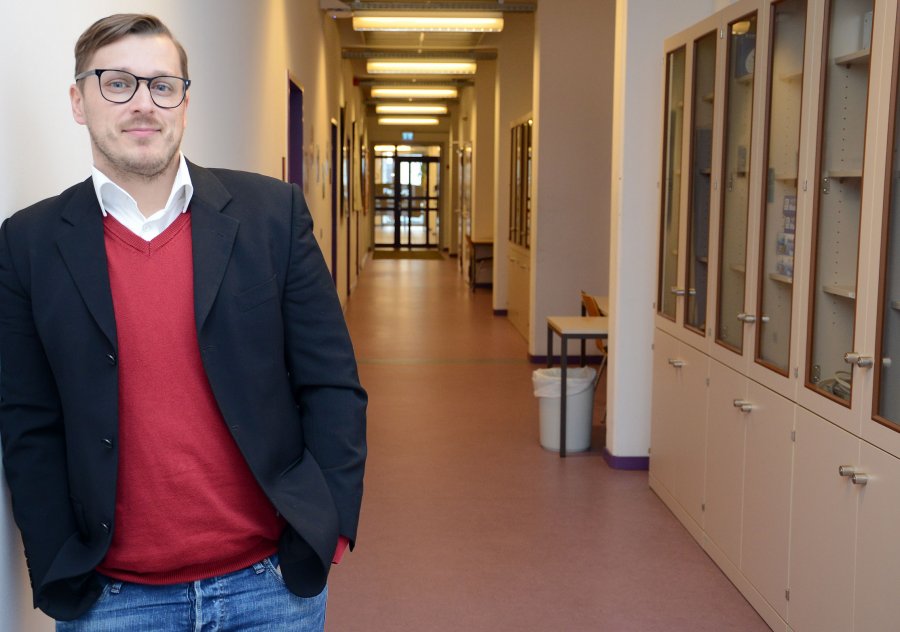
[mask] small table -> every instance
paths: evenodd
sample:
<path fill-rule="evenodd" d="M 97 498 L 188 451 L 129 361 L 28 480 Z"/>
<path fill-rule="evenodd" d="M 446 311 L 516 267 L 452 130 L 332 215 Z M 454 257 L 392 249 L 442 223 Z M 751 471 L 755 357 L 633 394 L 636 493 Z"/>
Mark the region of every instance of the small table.
<path fill-rule="evenodd" d="M 474 239 L 467 235 L 466 237 L 469 247 L 469 280 L 473 293 L 478 283 L 478 273 L 484 263 L 491 262 L 493 257 L 493 240 Z M 494 280 L 491 278 L 490 286 Z"/>
<path fill-rule="evenodd" d="M 561 380 L 560 425 L 560 457 L 566 457 L 566 385 L 568 360 L 567 345 L 569 339 L 579 339 L 581 343 L 581 362 L 583 367 L 586 363 L 586 348 L 585 343 L 587 339 L 608 338 L 608 317 L 566 316 L 547 316 L 547 368 L 552 367 L 553 349 L 553 334 L 556 333 L 561 339 L 561 351 L 560 358 Z"/>

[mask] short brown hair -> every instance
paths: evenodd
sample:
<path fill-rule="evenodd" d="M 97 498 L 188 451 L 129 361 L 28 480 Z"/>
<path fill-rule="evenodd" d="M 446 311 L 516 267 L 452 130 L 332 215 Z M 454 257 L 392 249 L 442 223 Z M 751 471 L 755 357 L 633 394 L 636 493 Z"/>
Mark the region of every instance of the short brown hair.
<path fill-rule="evenodd" d="M 75 75 L 87 70 L 86 66 L 98 49 L 115 42 L 129 35 L 163 35 L 172 40 L 176 47 L 180 58 L 182 76 L 188 79 L 187 54 L 183 47 L 174 37 L 166 25 L 157 17 L 145 14 L 116 14 L 101 19 L 92 24 L 79 38 L 75 46 Z"/>

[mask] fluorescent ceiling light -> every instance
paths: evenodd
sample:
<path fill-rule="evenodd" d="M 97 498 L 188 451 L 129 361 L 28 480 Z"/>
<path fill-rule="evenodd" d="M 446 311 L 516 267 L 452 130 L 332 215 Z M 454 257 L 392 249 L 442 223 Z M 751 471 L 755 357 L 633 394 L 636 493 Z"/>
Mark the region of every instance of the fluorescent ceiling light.
<path fill-rule="evenodd" d="M 367 64 L 367 72 L 371 74 L 431 74 L 454 75 L 471 75 L 476 73 L 476 62 L 469 60 L 410 60 L 388 59 L 368 59 Z"/>
<path fill-rule="evenodd" d="M 439 124 L 439 119 L 435 117 L 382 117 L 377 120 L 380 125 L 406 125 L 410 126 L 419 125 L 435 125 Z"/>
<path fill-rule="evenodd" d="M 438 12 L 430 11 L 424 12 L 356 11 L 352 19 L 353 29 L 357 31 L 407 31 L 418 32 L 425 31 L 448 32 L 502 32 L 504 21 L 501 13 L 453 12 Z"/>
<path fill-rule="evenodd" d="M 410 152 L 412 149 L 412 147 L 408 145 L 401 145 L 397 146 L 391 145 L 374 145 L 374 151 L 378 153 L 390 152 L 393 153 L 394 151 L 399 152 Z"/>
<path fill-rule="evenodd" d="M 398 114 L 411 115 L 415 114 L 420 115 L 428 114 L 437 115 L 444 115 L 448 113 L 448 108 L 446 105 L 434 104 L 380 104 L 375 107 L 376 114 Z"/>
<path fill-rule="evenodd" d="M 374 98 L 455 98 L 459 95 L 456 87 L 373 87 L 370 94 Z"/>

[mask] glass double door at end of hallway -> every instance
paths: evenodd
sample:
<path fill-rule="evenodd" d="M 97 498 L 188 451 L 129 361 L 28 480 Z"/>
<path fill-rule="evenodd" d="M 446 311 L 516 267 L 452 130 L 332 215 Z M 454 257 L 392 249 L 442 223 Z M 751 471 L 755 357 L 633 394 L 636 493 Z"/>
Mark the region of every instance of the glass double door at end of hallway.
<path fill-rule="evenodd" d="M 440 176 L 439 159 L 435 157 L 379 157 L 381 164 L 375 173 L 380 175 L 380 181 L 376 185 L 378 193 L 375 197 L 375 247 L 407 247 L 436 249 L 439 245 L 439 208 Z"/>

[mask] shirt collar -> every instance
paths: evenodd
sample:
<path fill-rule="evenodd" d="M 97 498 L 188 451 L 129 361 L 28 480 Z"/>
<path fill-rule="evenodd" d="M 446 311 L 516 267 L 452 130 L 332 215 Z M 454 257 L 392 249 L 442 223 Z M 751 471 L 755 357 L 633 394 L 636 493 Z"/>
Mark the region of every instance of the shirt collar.
<path fill-rule="evenodd" d="M 179 165 L 169 197 L 164 207 L 146 218 L 141 214 L 133 197 L 99 170 L 96 166 L 92 166 L 92 177 L 94 187 L 103 215 L 111 214 L 118 219 L 122 216 L 134 216 L 144 221 L 150 221 L 160 215 L 171 214 L 176 215 L 184 212 L 188 209 L 193 193 L 193 186 L 183 153 L 179 157 Z"/>

